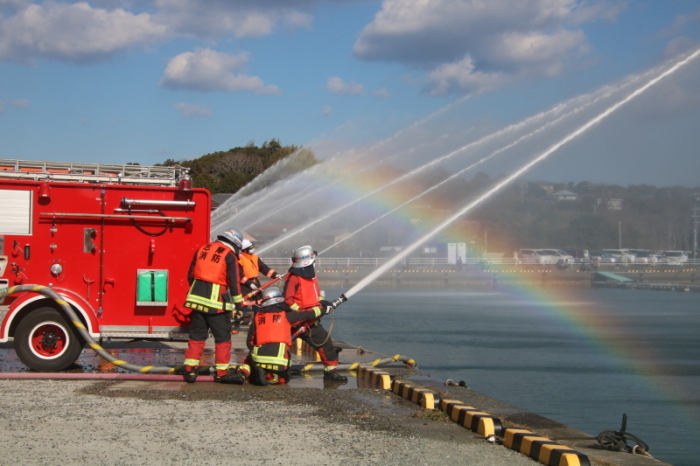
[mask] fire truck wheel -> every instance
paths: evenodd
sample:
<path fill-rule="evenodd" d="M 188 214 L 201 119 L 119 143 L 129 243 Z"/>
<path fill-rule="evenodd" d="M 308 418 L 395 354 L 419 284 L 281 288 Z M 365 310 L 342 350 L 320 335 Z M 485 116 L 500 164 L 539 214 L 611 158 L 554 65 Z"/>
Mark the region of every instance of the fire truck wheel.
<path fill-rule="evenodd" d="M 34 370 L 44 372 L 59 371 L 65 369 L 74 363 L 82 350 L 84 343 L 75 330 L 62 314 L 52 307 L 44 307 L 36 310 L 27 315 L 18 325 L 15 333 L 14 344 L 17 356 L 25 365 Z"/>

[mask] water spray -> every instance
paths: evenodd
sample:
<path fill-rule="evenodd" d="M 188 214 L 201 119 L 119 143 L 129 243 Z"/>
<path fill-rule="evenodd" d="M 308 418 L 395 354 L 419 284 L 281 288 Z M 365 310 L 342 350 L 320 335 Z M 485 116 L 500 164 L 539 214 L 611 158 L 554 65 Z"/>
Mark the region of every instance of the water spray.
<path fill-rule="evenodd" d="M 377 222 L 416 200 L 426 195 L 442 186 L 451 180 L 487 161 L 493 157 L 513 147 L 529 138 L 534 136 L 539 133 L 573 115 L 581 111 L 587 107 L 596 103 L 601 99 L 609 96 L 614 91 L 610 90 L 594 99 L 575 108 L 571 111 L 562 115 L 527 134 L 526 134 L 509 144 L 492 152 L 478 161 L 454 173 L 447 178 L 429 188 L 394 208 L 371 221 L 338 241 L 322 251 L 318 254 L 324 253 L 341 243 L 347 240 Z"/>
<path fill-rule="evenodd" d="M 379 141 L 367 148 L 364 153 L 370 152 L 396 139 L 403 134 L 413 129 L 425 124 L 436 117 L 461 104 L 471 97 L 471 95 L 467 95 L 438 109 L 420 120 L 416 121 L 408 126 L 395 132 L 394 134 Z M 237 200 L 249 197 L 250 186 L 246 186 L 229 199 L 213 213 L 213 224 L 222 216 L 222 214 L 230 212 L 232 206 Z M 265 171 L 270 172 L 279 167 L 283 162 L 288 160 L 288 157 L 279 161 Z M 351 151 L 334 155 L 331 159 L 337 159 L 353 153 L 353 149 Z M 251 184 L 259 183 L 262 176 L 257 178 Z M 259 190 L 256 194 L 260 194 Z"/>
<path fill-rule="evenodd" d="M 546 111 L 541 112 L 522 121 L 511 125 L 460 147 L 448 153 L 430 161 L 351 201 L 339 207 L 327 214 L 317 218 L 265 245 L 259 252 L 263 252 L 305 231 L 309 228 L 375 194 L 415 175 L 427 169 L 466 151 L 471 150 L 494 140 L 499 137 L 511 134 L 547 117 L 560 114 L 568 107 L 575 105 L 575 109 L 544 125 L 546 127 L 559 121 L 602 99 L 636 81 L 639 78 L 634 78 L 616 88 L 603 88 L 595 99 L 587 103 L 581 103 L 582 97 L 573 98 Z M 519 138 L 514 142 L 473 164 L 469 168 L 477 165 L 487 160 L 493 156 L 511 147 L 524 139 L 529 137 L 543 128 L 541 128 Z"/>
<path fill-rule="evenodd" d="M 587 122 L 526 164 L 498 183 L 489 190 L 454 214 L 385 263 L 346 292 L 345 296 L 349 298 L 362 289 L 403 259 L 424 243 L 449 226 L 465 214 L 481 204 L 516 179 L 557 150 L 594 126 L 624 105 L 640 95 L 651 87 L 700 55 L 700 48 L 694 52 L 642 86 L 638 88 L 622 100 L 614 104 L 598 115 Z"/>

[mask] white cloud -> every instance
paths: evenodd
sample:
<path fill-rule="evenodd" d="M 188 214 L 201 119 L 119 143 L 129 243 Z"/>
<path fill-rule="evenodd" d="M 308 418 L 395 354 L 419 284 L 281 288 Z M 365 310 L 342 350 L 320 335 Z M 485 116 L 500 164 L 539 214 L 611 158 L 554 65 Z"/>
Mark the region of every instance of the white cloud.
<path fill-rule="evenodd" d="M 581 23 L 600 20 L 613 21 L 628 7 L 628 0 L 617 0 L 613 1 L 601 1 L 590 3 L 582 0 L 574 9 L 570 21 L 576 23 Z"/>
<path fill-rule="evenodd" d="M 281 26 L 290 31 L 311 26 L 314 18 L 308 11 L 320 0 L 299 0 L 255 2 L 244 2 L 225 0 L 94 0 L 90 2 L 66 2 L 50 1 L 34 3 L 28 0 L 0 0 L 0 61 L 9 60 L 30 64 L 40 58 L 77 62 L 89 62 L 101 60 L 133 47 L 148 45 L 156 41 L 181 37 L 192 37 L 212 39 L 223 37 L 259 37 L 271 34 Z"/>
<path fill-rule="evenodd" d="M 388 97 L 389 93 L 387 89 L 385 88 L 380 88 L 373 91 L 372 95 L 377 98 L 380 99 L 385 99 Z"/>
<path fill-rule="evenodd" d="M 509 77 L 502 73 L 495 72 L 487 73 L 476 71 L 471 57 L 466 57 L 459 61 L 438 66 L 433 71 L 428 74 L 426 89 L 431 95 L 442 95 L 454 92 L 468 92 L 475 89 L 485 92 L 500 86 L 509 81 Z"/>
<path fill-rule="evenodd" d="M 397 62 L 430 72 L 425 90 L 432 93 L 482 91 L 515 79 L 534 76 L 551 76 L 559 74 L 590 51 L 586 35 L 575 25 L 585 21 L 614 19 L 624 7 L 624 1 L 602 8 L 610 2 L 591 2 L 584 0 L 502 0 L 491 2 L 479 0 L 385 0 L 373 21 L 365 27 L 355 44 L 353 54 L 363 60 Z"/>
<path fill-rule="evenodd" d="M 312 1 L 280 2 L 238 2 L 227 0 L 157 0 L 155 3 L 158 8 L 156 15 L 159 22 L 168 26 L 169 29 L 177 33 L 194 35 L 200 37 L 214 37 L 232 35 L 238 38 L 245 37 L 261 37 L 272 33 L 278 23 L 283 23 L 288 29 L 309 28 L 313 18 L 308 14 L 293 7 L 301 8 L 316 3 Z"/>
<path fill-rule="evenodd" d="M 327 81 L 327 88 L 330 92 L 335 93 L 354 95 L 364 95 L 364 85 L 353 82 L 345 82 L 342 78 L 338 77 L 330 77 Z"/>
<path fill-rule="evenodd" d="M 171 59 L 166 68 L 160 84 L 171 89 L 186 89 L 208 91 L 225 91 L 229 92 L 244 91 L 250 91 L 260 94 L 281 94 L 278 86 L 266 85 L 259 77 L 246 74 L 247 53 L 232 55 L 207 48 L 196 48 L 194 52 L 187 52 L 179 54 Z"/>
<path fill-rule="evenodd" d="M 210 110 L 196 105 L 184 103 L 180 103 L 176 103 L 174 107 L 180 112 L 182 116 L 186 118 L 197 117 L 208 117 L 212 115 Z"/>
<path fill-rule="evenodd" d="M 29 107 L 29 101 L 25 99 L 19 99 L 17 100 L 0 100 L 0 114 L 4 112 L 6 107 L 10 106 L 16 108 L 25 108 Z"/>
<path fill-rule="evenodd" d="M 164 36 L 166 28 L 153 22 L 149 13 L 133 14 L 122 9 L 108 10 L 91 7 L 88 3 L 82 2 L 67 4 L 48 2 L 42 5 L 34 4 L 30 5 L 7 18 L 0 18 L 0 60 L 12 60 L 20 62 L 29 63 L 38 58 L 43 58 L 81 62 L 94 61 L 134 46 L 152 42 Z"/>

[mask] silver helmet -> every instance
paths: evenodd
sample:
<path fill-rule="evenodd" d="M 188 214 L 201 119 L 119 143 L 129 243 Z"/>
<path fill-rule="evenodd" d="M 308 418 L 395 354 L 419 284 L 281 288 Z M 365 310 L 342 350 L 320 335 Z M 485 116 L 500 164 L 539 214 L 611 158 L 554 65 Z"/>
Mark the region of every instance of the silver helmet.
<path fill-rule="evenodd" d="M 315 262 L 316 256 L 316 251 L 314 251 L 312 247 L 307 245 L 308 246 L 303 246 L 295 250 L 292 257 L 293 265 L 292 263 L 292 268 L 300 268 L 305 267 L 311 265 Z"/>
<path fill-rule="evenodd" d="M 217 236 L 217 240 L 222 240 L 234 245 L 239 248 L 243 247 L 242 246 L 243 236 L 237 229 L 229 229 L 222 234 Z"/>
<path fill-rule="evenodd" d="M 283 302 L 284 298 L 279 288 L 274 287 L 270 287 L 262 290 L 262 306 L 265 307 L 279 303 Z"/>

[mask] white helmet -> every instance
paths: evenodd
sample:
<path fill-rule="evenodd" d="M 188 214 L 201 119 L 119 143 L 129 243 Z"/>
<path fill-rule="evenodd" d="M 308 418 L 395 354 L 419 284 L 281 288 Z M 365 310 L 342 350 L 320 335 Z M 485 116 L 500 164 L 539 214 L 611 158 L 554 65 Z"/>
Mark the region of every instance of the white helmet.
<path fill-rule="evenodd" d="M 252 242 L 247 239 L 243 239 L 241 249 L 245 251 L 246 251 L 249 249 L 251 250 L 248 252 L 253 252 L 252 250 L 253 246 L 254 246 Z"/>
<path fill-rule="evenodd" d="M 238 230 L 234 229 L 229 229 L 222 234 L 217 236 L 217 239 L 220 240 L 225 241 L 239 248 L 243 247 L 242 246 L 243 236 Z"/>
<path fill-rule="evenodd" d="M 283 302 L 284 298 L 279 288 L 274 287 L 270 287 L 263 290 L 262 295 L 262 307 L 266 307 L 272 305 Z"/>
<path fill-rule="evenodd" d="M 312 247 L 307 245 L 308 246 L 303 246 L 295 250 L 292 259 L 293 263 L 291 268 L 300 268 L 305 267 L 311 265 L 315 262 L 316 256 L 316 251 L 314 251 Z"/>

